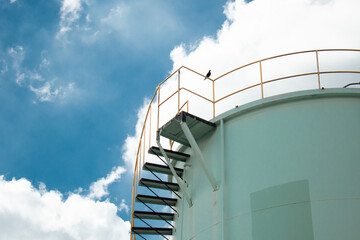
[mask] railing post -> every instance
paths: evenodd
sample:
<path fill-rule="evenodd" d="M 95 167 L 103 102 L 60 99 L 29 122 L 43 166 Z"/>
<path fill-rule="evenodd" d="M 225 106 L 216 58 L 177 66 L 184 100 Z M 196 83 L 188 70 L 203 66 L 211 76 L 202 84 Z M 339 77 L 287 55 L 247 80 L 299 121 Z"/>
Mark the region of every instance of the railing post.
<path fill-rule="evenodd" d="M 264 97 L 263 86 L 263 82 L 262 67 L 262 62 L 260 59 L 259 63 L 260 69 L 260 73 L 261 87 L 261 94 L 263 100 Z"/>
<path fill-rule="evenodd" d="M 142 166 L 143 166 L 145 162 L 145 152 L 146 138 L 146 122 L 144 122 L 145 126 L 144 128 L 144 132 L 143 139 L 144 137 L 143 144 L 143 151 Z"/>
<path fill-rule="evenodd" d="M 141 150 L 142 144 L 140 144 L 139 158 L 138 165 L 138 171 L 137 178 L 140 179 L 140 177 L 141 169 L 140 171 L 141 166 L 142 152 Z M 137 181 L 138 183 L 138 180 Z"/>
<path fill-rule="evenodd" d="M 318 50 L 314 51 L 316 52 L 316 58 L 317 68 L 318 82 L 319 89 L 321 89 L 320 74 L 319 67 L 319 63 Z"/>
<path fill-rule="evenodd" d="M 178 109 L 177 113 L 179 113 L 180 109 L 180 70 L 178 70 Z"/>
<path fill-rule="evenodd" d="M 150 110 L 148 111 L 150 111 L 149 126 L 149 149 L 151 146 L 151 128 L 152 122 L 151 124 L 152 119 L 151 115 L 152 117 L 152 102 L 150 102 Z"/>
<path fill-rule="evenodd" d="M 159 120 L 160 112 L 159 114 L 160 110 L 160 86 L 158 86 L 158 104 L 157 119 L 157 130 L 159 130 Z"/>
<path fill-rule="evenodd" d="M 212 101 L 213 105 L 213 119 L 215 116 L 215 82 L 216 81 L 212 80 L 213 92 L 213 103 Z"/>

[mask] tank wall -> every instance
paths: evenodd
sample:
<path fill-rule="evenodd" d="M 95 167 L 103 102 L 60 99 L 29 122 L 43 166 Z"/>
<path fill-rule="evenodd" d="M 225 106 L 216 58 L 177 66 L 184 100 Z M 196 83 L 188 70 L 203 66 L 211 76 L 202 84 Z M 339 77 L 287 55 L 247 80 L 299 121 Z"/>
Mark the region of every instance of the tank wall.
<path fill-rule="evenodd" d="M 190 209 L 186 201 L 182 200 L 178 202 L 179 216 L 176 220 L 176 228 L 175 239 L 327 239 L 360 239 L 360 151 L 360 90 L 351 96 L 330 94 L 326 91 L 305 91 L 301 93 L 289 94 L 268 100 L 259 101 L 231 111 L 231 113 L 217 119 L 224 119 L 224 132 L 219 125 L 215 131 L 198 142 L 210 171 L 217 180 L 219 190 L 214 192 L 191 148 L 184 150 L 192 155 L 188 162 L 190 166 L 186 168 L 184 178 L 189 183 L 189 191 L 194 204 Z M 221 141 L 222 133 L 225 141 L 224 146 Z M 248 111 L 251 105 L 253 111 Z M 343 93 L 347 90 L 338 90 Z M 222 150 L 225 154 L 223 159 Z"/>

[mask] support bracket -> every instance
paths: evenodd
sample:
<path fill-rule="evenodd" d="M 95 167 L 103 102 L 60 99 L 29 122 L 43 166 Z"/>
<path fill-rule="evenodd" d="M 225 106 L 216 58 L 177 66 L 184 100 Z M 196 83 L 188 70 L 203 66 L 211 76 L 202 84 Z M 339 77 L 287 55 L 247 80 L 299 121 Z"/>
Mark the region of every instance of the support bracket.
<path fill-rule="evenodd" d="M 188 126 L 186 123 L 186 122 L 180 120 L 180 125 L 185 135 L 196 155 L 197 155 L 201 165 L 211 185 L 213 189 L 213 191 L 217 191 L 218 189 L 216 182 L 214 178 L 210 173 L 206 165 L 206 163 L 199 147 Z"/>

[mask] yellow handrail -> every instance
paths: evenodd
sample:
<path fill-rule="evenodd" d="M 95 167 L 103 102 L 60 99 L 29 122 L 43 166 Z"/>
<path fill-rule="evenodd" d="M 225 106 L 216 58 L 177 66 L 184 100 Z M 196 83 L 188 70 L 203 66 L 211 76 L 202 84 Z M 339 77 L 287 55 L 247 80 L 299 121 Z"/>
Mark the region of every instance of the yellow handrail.
<path fill-rule="evenodd" d="M 157 136 L 151 132 L 159 129 L 159 123 L 161 106 L 166 102 L 173 98 L 177 94 L 176 112 L 179 113 L 187 104 L 187 112 L 189 112 L 189 99 L 186 99 L 182 106 L 179 105 L 181 100 L 180 95 L 181 91 L 186 91 L 192 95 L 203 99 L 212 104 L 212 117 L 215 117 L 216 104 L 221 101 L 239 93 L 255 87 L 260 86 L 261 90 L 261 98 L 264 98 L 264 86 L 269 83 L 289 79 L 305 76 L 317 75 L 317 83 L 319 90 L 321 87 L 321 80 L 320 76 L 324 74 L 347 73 L 360 74 L 360 71 L 354 70 L 348 70 L 320 71 L 320 67 L 319 52 L 356 52 L 360 53 L 360 49 L 320 49 L 316 50 L 311 50 L 288 53 L 266 58 L 252 62 L 231 70 L 213 79 L 208 78 L 206 79 L 212 81 L 212 100 L 192 90 L 181 86 L 180 71 L 185 70 L 197 75 L 205 78 L 205 76 L 200 73 L 185 66 L 181 66 L 171 74 L 157 86 L 156 90 L 148 106 L 141 132 L 137 151 L 134 172 L 132 195 L 132 202 L 131 225 L 133 228 L 134 224 L 134 220 L 133 216 L 135 196 L 137 192 L 137 185 L 140 178 L 140 174 L 142 165 L 146 160 L 146 154 L 145 150 L 146 140 L 148 141 L 148 145 L 150 149 L 152 136 Z M 263 63 L 272 59 L 294 55 L 306 54 L 309 53 L 315 53 L 316 59 L 316 72 L 307 72 L 275 78 L 267 80 L 263 80 Z M 254 65 L 255 64 L 259 64 L 260 82 L 235 90 L 227 95 L 215 98 L 215 83 L 230 74 L 244 68 Z M 164 101 L 160 101 L 160 91 L 164 83 L 165 83 L 176 74 L 177 72 L 177 89 L 167 97 Z M 153 109 L 157 109 L 156 126 L 152 123 L 152 113 Z M 157 108 L 152 108 L 152 105 L 156 104 L 155 98 L 157 98 Z M 149 127 L 149 134 L 145 134 L 147 124 Z M 131 234 L 131 240 L 136 239 L 135 234 Z"/>

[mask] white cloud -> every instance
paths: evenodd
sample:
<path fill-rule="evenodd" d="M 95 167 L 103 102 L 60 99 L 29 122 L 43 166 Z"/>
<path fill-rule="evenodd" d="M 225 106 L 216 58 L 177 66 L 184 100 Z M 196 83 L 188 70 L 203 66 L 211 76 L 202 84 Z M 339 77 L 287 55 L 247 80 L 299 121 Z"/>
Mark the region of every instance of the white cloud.
<path fill-rule="evenodd" d="M 28 239 L 47 240 L 78 240 L 87 239 L 91 240 L 104 239 L 129 239 L 130 223 L 117 216 L 117 207 L 113 204 L 107 201 L 104 202 L 96 201 L 78 194 L 72 194 L 64 200 L 64 196 L 58 191 L 48 191 L 43 183 L 37 190 L 28 180 L 22 178 L 18 180 L 13 179 L 10 181 L 5 180 L 3 176 L 0 176 L 0 223 L 1 229 L 0 240 L 5 240 L 9 239 L 16 240 Z"/>
<path fill-rule="evenodd" d="M 135 164 L 135 161 L 137 153 L 139 141 L 142 130 L 143 124 L 146 115 L 148 104 L 149 106 L 150 100 L 148 99 L 144 99 L 143 105 L 142 105 L 137 114 L 137 118 L 138 120 L 136 124 L 135 130 L 135 134 L 132 136 L 133 135 L 128 135 L 126 139 L 122 149 L 123 151 L 122 159 L 125 161 L 127 169 L 129 169 L 128 173 L 133 173 Z"/>
<path fill-rule="evenodd" d="M 87 23 L 91 23 L 92 22 L 91 18 L 89 14 L 87 14 L 86 17 L 86 21 Z"/>
<path fill-rule="evenodd" d="M 44 80 L 42 76 L 37 72 L 29 72 L 28 77 L 33 80 L 39 81 L 43 81 Z"/>
<path fill-rule="evenodd" d="M 113 169 L 106 177 L 103 177 L 99 179 L 95 182 L 91 184 L 90 189 L 90 193 L 89 191 L 88 197 L 94 199 L 100 199 L 105 196 L 109 194 L 108 190 L 108 186 L 114 182 L 119 180 L 122 174 L 126 171 L 125 168 L 119 166 L 114 168 Z"/>
<path fill-rule="evenodd" d="M 110 10 L 107 16 L 106 17 L 101 19 L 101 23 L 102 22 L 108 23 L 111 22 L 115 20 L 121 20 L 118 18 L 120 18 L 126 14 L 128 14 L 129 10 L 129 6 L 128 6 L 124 4 L 120 4 L 122 5 L 118 5 L 110 9 Z"/>
<path fill-rule="evenodd" d="M 67 95 L 71 94 L 74 90 L 75 83 L 70 83 L 66 86 L 60 86 L 54 87 L 52 82 L 47 81 L 43 86 L 36 88 L 31 85 L 29 87 L 30 90 L 35 93 L 35 94 L 37 98 L 40 102 L 50 102 L 55 100 L 56 99 L 65 99 Z"/>
<path fill-rule="evenodd" d="M 66 33 L 72 29 L 73 25 L 80 17 L 80 13 L 82 9 L 82 0 L 62 0 L 62 5 L 60 11 L 60 24 L 59 22 L 60 29 L 57 35 L 57 37 L 63 37 Z"/>
<path fill-rule="evenodd" d="M 17 46 L 8 49 L 8 54 L 12 59 L 12 66 L 15 72 L 16 78 L 15 77 L 15 82 L 20 86 L 24 86 L 26 80 L 26 76 L 21 67 L 23 60 L 24 60 L 25 52 L 22 46 Z"/>
<path fill-rule="evenodd" d="M 119 206 L 119 211 L 123 211 L 123 210 L 127 213 L 129 213 L 130 209 L 128 205 L 126 205 L 125 200 L 126 199 L 122 199 L 122 200 Z"/>
<path fill-rule="evenodd" d="M 25 49 L 21 46 L 17 46 L 8 49 L 8 54 L 12 60 L 12 68 L 15 73 L 15 80 L 16 84 L 20 87 L 25 87 L 35 94 L 37 100 L 41 102 L 53 102 L 56 100 L 63 102 L 71 96 L 77 95 L 75 94 L 79 92 L 75 87 L 74 82 L 62 83 L 58 79 L 54 78 L 50 80 L 45 78 L 42 74 L 46 74 L 47 69 L 50 65 L 50 61 L 44 57 L 45 53 L 46 52 L 42 51 L 41 56 L 42 60 L 37 69 L 30 70 L 23 67 L 23 63 L 25 56 Z M 7 65 L 3 65 L 5 66 L 1 72 L 2 73 L 8 70 Z"/>
<path fill-rule="evenodd" d="M 39 69 L 47 69 L 50 65 L 51 64 L 50 60 L 45 57 L 46 53 L 46 51 L 42 51 L 41 54 L 42 61 L 41 62 L 39 67 L 41 68 Z"/>
<path fill-rule="evenodd" d="M 24 59 L 25 52 L 22 46 L 17 46 L 15 47 L 9 48 L 8 51 L 9 56 L 13 59 L 13 67 L 16 71 L 20 71 L 20 66 L 22 62 Z"/>
<path fill-rule="evenodd" d="M 16 77 L 15 81 L 19 86 L 23 86 L 23 84 L 25 80 L 25 74 L 23 73 L 16 73 Z"/>
<path fill-rule="evenodd" d="M 171 38 L 175 35 L 180 36 L 183 30 L 183 27 L 171 5 L 165 2 L 161 3 L 153 0 L 135 0 L 137 1 L 120 2 L 118 3 L 99 6 L 96 4 L 92 4 L 89 10 L 91 12 L 91 30 L 99 36 L 95 39 L 94 35 L 87 32 L 82 33 L 83 37 L 81 38 L 87 43 L 93 43 L 96 39 L 106 38 L 110 35 L 118 40 L 118 41 L 130 43 L 129 46 L 140 48 L 152 47 L 154 41 L 164 38 Z M 102 11 L 93 11 L 99 7 Z"/>
<path fill-rule="evenodd" d="M 10 0 L 10 4 L 14 3 L 18 0 Z"/>
<path fill-rule="evenodd" d="M 247 3 L 243 0 L 238 0 L 226 3 L 224 13 L 227 19 L 219 30 L 214 38 L 206 36 L 196 44 L 182 44 L 174 48 L 170 55 L 173 62 L 173 71 L 182 66 L 187 66 L 205 75 L 212 68 L 212 79 L 230 70 L 250 62 L 279 54 L 305 50 L 331 48 L 360 48 L 360 32 L 353 29 L 360 29 L 360 16 L 357 11 L 360 7 L 360 2 L 356 0 L 257 0 Z M 225 81 L 216 83 L 216 95 L 217 99 L 235 88 L 240 89 L 240 86 L 258 83 L 259 79 L 259 66 L 255 66 L 254 72 L 244 73 L 235 73 Z M 280 72 L 286 73 L 294 70 L 302 70 L 314 67 L 314 55 L 310 56 L 302 56 L 293 62 L 288 59 L 284 61 L 280 60 L 276 63 L 278 68 L 271 69 L 270 64 L 263 66 L 264 77 L 269 77 Z M 128 137 L 125 142 L 123 159 L 128 163 L 135 160 L 144 114 L 148 106 L 144 105 L 138 110 L 138 119 L 135 129 L 135 135 Z M 200 77 L 183 69 L 181 73 L 181 85 L 202 94 L 211 99 L 212 94 L 210 81 L 205 81 Z M 211 104 L 198 98 L 191 97 L 186 92 L 181 94 L 182 104 L 188 96 L 190 100 L 190 112 L 205 118 L 211 119 Z M 241 93 L 242 100 L 236 99 L 223 104 L 217 105 L 217 114 L 237 105 L 258 99 L 261 91 L 255 92 L 249 91 L 249 93 Z M 274 94 L 286 91 L 305 89 L 309 87 L 300 82 L 296 82 L 271 89 L 266 92 Z M 353 70 L 360 70 L 355 64 L 359 61 L 359 57 L 341 55 L 341 66 L 335 65 L 336 70 L 345 66 L 351 66 Z M 177 89 L 177 79 L 173 78 L 163 85 L 161 92 L 161 101 L 165 99 L 170 93 Z M 325 69 L 327 65 L 326 59 L 333 59 L 337 57 L 319 54 L 322 61 L 321 68 Z M 167 119 L 174 117 L 174 112 L 169 112 L 167 107 L 162 107 L 161 114 L 168 114 Z M 162 120 L 160 126 L 166 122 Z M 329 82 L 327 86 L 332 86 Z"/>
<path fill-rule="evenodd" d="M 331 0 L 327 1 L 301 0 L 288 1 L 284 0 L 275 0 L 271 1 L 256 0 L 248 4 L 241 0 L 226 4 L 224 12 L 227 18 L 222 27 L 215 38 L 205 37 L 194 50 L 187 52 L 184 45 L 178 46 L 171 54 L 175 69 L 183 64 L 206 73 L 210 66 L 215 70 L 215 76 L 246 63 L 273 55 L 295 51 L 324 48 L 352 48 L 359 47 L 360 33 L 352 30 L 360 27 L 359 16 L 354 9 L 358 9 L 360 4 L 357 0 Z"/>
<path fill-rule="evenodd" d="M 130 47 L 143 48 L 151 47 L 155 41 L 165 38 L 174 38 L 174 36 L 180 36 L 184 31 L 183 26 L 171 4 L 154 0 L 150 0 L 120 1 L 116 2 L 112 1 L 105 2 L 82 0 L 61 0 L 59 30 L 56 37 L 66 43 L 71 43 L 67 39 L 71 31 L 71 38 L 79 40 L 86 44 L 93 44 L 99 41 L 105 40 L 110 36 L 120 42 L 126 42 Z"/>
<path fill-rule="evenodd" d="M 4 59 L 0 59 L 0 72 L 1 74 L 5 74 L 8 70 L 8 66 L 5 60 Z"/>

